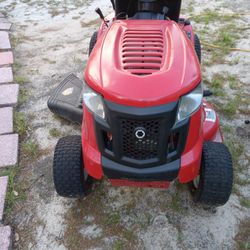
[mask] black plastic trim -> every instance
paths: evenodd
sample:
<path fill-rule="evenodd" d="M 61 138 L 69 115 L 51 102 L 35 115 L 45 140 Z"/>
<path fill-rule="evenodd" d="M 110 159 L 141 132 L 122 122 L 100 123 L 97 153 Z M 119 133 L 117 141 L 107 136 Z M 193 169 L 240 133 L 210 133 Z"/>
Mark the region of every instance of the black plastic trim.
<path fill-rule="evenodd" d="M 172 181 L 177 178 L 179 172 L 180 166 L 180 159 L 178 159 L 169 163 L 154 167 L 140 169 L 131 167 L 114 162 L 109 159 L 105 157 L 102 157 L 102 163 L 104 174 L 110 179 L 126 179 L 140 181 Z"/>
<path fill-rule="evenodd" d="M 54 113 L 60 116 L 61 117 L 73 122 L 80 124 L 82 123 L 83 114 L 82 103 L 82 93 L 83 83 L 78 77 L 73 74 L 70 74 L 64 79 L 60 83 L 52 93 L 47 103 L 48 108 Z M 63 94 L 65 90 L 67 90 L 68 89 L 72 91 L 72 92 L 67 95 Z"/>
<path fill-rule="evenodd" d="M 163 105 L 151 107 L 142 108 L 127 106 L 116 104 L 106 100 L 104 100 L 104 106 L 106 117 L 106 121 L 95 116 L 95 127 L 97 140 L 100 151 L 103 156 L 114 162 L 134 168 L 147 168 L 160 166 L 180 158 L 185 146 L 189 127 L 189 118 L 182 121 L 175 125 L 176 116 L 178 108 L 178 102 L 174 102 Z M 122 143 L 120 127 L 118 126 L 120 118 L 125 119 L 133 119 L 141 121 L 146 121 L 152 119 L 160 119 L 160 139 L 158 153 L 158 157 L 144 160 L 139 160 L 125 157 L 121 147 Z M 179 141 L 176 151 L 168 154 L 167 149 L 168 138 L 173 133 L 179 133 Z M 113 151 L 107 149 L 104 144 L 103 132 L 112 133 L 113 137 Z"/>

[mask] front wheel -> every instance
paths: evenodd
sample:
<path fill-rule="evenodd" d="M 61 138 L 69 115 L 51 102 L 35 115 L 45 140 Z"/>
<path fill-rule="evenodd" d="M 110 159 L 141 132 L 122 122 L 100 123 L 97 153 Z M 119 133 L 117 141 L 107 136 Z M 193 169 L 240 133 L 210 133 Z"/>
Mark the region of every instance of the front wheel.
<path fill-rule="evenodd" d="M 195 201 L 211 206 L 222 206 L 228 201 L 231 194 L 233 182 L 233 167 L 231 155 L 228 149 L 224 144 L 215 142 L 205 142 L 203 146 L 201 169 L 200 175 L 193 182 L 193 187 L 195 191 L 194 196 Z"/>
<path fill-rule="evenodd" d="M 88 194 L 91 189 L 92 183 L 92 178 L 88 175 L 84 169 L 82 151 L 81 140 L 81 136 L 66 136 L 68 137 L 61 138 L 58 142 L 55 149 L 53 164 L 53 176 L 55 188 L 57 192 L 60 196 L 71 198 L 83 197 Z"/>

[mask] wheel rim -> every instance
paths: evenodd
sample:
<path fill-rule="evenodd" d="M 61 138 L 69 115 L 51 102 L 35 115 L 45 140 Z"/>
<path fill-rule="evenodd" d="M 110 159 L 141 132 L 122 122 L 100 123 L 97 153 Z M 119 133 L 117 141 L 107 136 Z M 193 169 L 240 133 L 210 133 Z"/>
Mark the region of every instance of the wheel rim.
<path fill-rule="evenodd" d="M 198 176 L 193 180 L 193 184 L 196 189 L 198 189 L 199 184 L 200 180 L 200 176 Z"/>

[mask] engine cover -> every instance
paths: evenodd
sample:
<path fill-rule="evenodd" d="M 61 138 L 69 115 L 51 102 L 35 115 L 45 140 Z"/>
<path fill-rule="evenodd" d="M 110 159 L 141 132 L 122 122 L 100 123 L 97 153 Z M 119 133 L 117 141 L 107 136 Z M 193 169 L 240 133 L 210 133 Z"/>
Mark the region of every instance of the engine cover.
<path fill-rule="evenodd" d="M 168 20 L 163 21 L 159 20 L 118 20 L 113 22 L 109 28 L 99 38 L 92 52 L 85 71 L 85 79 L 92 88 L 101 94 L 108 100 L 125 105 L 141 107 L 154 106 L 176 101 L 183 95 L 194 89 L 201 80 L 200 66 L 192 44 L 180 27 L 175 22 Z"/>

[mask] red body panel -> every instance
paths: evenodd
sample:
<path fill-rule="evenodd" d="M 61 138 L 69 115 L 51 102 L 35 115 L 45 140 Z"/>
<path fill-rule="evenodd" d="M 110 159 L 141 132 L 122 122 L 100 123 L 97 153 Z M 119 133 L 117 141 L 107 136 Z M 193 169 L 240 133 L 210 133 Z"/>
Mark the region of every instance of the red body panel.
<path fill-rule="evenodd" d="M 101 179 L 103 177 L 103 173 L 101 163 L 101 154 L 98 148 L 98 146 L 96 142 L 96 138 L 94 128 L 94 124 L 92 115 L 86 107 L 84 106 L 83 118 L 82 127 L 82 144 L 84 159 L 84 166 L 88 174 L 93 177 L 97 179 Z"/>
<path fill-rule="evenodd" d="M 158 181 L 150 182 L 139 182 L 127 180 L 118 180 L 110 179 L 111 184 L 114 186 L 128 186 L 146 188 L 144 187 L 151 188 L 168 188 L 170 184 L 169 182 Z"/>
<path fill-rule="evenodd" d="M 155 106 L 179 100 L 180 97 L 195 88 L 201 81 L 201 76 L 199 63 L 193 48 L 194 36 L 191 25 L 176 24 L 174 21 L 132 20 L 114 21 L 108 29 L 103 22 L 98 33 L 98 40 L 92 52 L 86 68 L 84 78 L 92 88 L 109 100 L 116 103 L 128 106 L 141 107 Z M 123 41 L 126 30 L 142 32 L 148 32 L 154 30 L 160 30 L 164 33 L 163 60 L 160 70 L 145 76 L 132 74 L 124 69 L 124 62 L 122 61 Z M 203 99 L 203 105 L 191 116 L 188 136 L 185 148 L 181 158 L 181 165 L 178 178 L 181 183 L 186 183 L 192 180 L 199 175 L 203 141 L 211 141 L 222 142 L 223 140 L 219 127 L 219 121 L 216 113 L 214 121 L 207 117 L 206 109 L 210 109 L 214 112 L 212 107 Z M 103 172 L 101 164 L 101 155 L 96 140 L 93 116 L 85 106 L 82 129 L 82 137 L 84 160 L 85 167 L 89 175 L 100 180 L 103 176 Z M 169 182 L 138 182 L 126 180 L 110 180 L 113 186 L 128 186 L 149 187 L 168 188 Z M 113 19 L 113 14 L 108 17 Z"/>
<path fill-rule="evenodd" d="M 203 109 L 202 107 L 191 117 L 188 136 L 186 143 L 186 146 L 182 155 L 181 160 L 181 168 L 179 174 L 179 180 L 181 183 L 185 183 L 190 181 L 194 179 L 198 174 L 199 173 L 201 156 L 202 150 L 203 138 L 203 134 L 202 123 L 204 118 L 203 115 Z"/>
<path fill-rule="evenodd" d="M 203 102 L 204 110 L 212 110 L 215 114 L 216 118 L 215 122 L 207 117 L 206 116 L 206 111 L 205 114 L 205 118 L 203 127 L 204 133 L 204 140 L 207 141 L 213 141 L 222 143 L 223 142 L 223 138 L 219 127 L 219 120 L 217 114 L 215 113 L 213 108 L 208 102 L 205 101 Z"/>
<path fill-rule="evenodd" d="M 197 112 L 192 115 L 190 123 L 189 132 L 186 144 L 186 146 L 181 158 L 181 166 L 179 174 L 179 181 L 182 183 L 186 183 L 194 179 L 199 173 L 202 149 L 204 138 L 208 141 L 213 141 L 222 142 L 222 138 L 219 127 L 219 122 L 217 117 L 215 122 L 207 121 L 206 120 L 204 109 L 203 105 Z M 103 173 L 101 163 L 101 155 L 96 142 L 95 134 L 93 116 L 85 106 L 84 111 L 84 115 L 82 129 L 82 137 L 84 160 L 85 167 L 89 175 L 97 179 L 101 179 L 103 177 Z M 120 183 L 120 185 L 125 186 L 130 182 L 114 180 L 111 182 L 117 185 Z M 147 182 L 144 186 L 158 186 L 159 182 Z M 138 184 L 137 186 L 142 186 L 141 182 L 134 182 L 133 185 Z M 207 107 L 211 107 L 208 103 L 204 101 Z"/>
<path fill-rule="evenodd" d="M 219 121 L 218 117 L 210 104 L 203 100 L 203 105 L 200 110 L 193 115 L 191 119 L 189 130 L 189 134 L 187 139 L 186 146 L 181 158 L 181 168 L 179 174 L 179 181 L 182 183 L 186 183 L 191 181 L 199 174 L 201 157 L 202 151 L 203 142 L 205 141 L 224 142 L 220 130 L 219 125 Z M 211 121 L 206 115 L 205 109 L 210 108 L 215 115 L 215 120 Z"/>
<path fill-rule="evenodd" d="M 178 100 L 181 96 L 192 90 L 201 80 L 200 67 L 196 56 L 193 50 L 191 42 L 186 35 L 175 22 L 171 21 L 139 20 L 127 20 L 125 21 L 114 21 L 108 29 L 101 34 L 92 52 L 85 71 L 85 79 L 92 88 L 109 100 L 119 104 L 138 107 L 146 107 L 159 105 Z M 164 41 L 162 51 L 163 60 L 159 70 L 155 71 L 153 74 L 144 76 L 132 74 L 124 69 L 124 64 L 122 55 L 123 49 L 124 36 L 126 31 L 135 32 L 142 32 L 158 31 L 162 32 Z M 156 39 L 154 36 L 152 39 Z"/>

